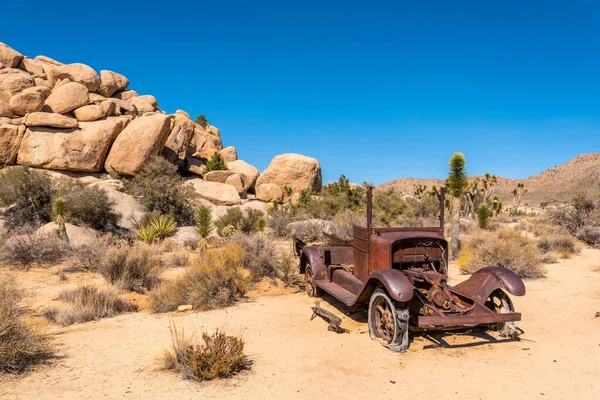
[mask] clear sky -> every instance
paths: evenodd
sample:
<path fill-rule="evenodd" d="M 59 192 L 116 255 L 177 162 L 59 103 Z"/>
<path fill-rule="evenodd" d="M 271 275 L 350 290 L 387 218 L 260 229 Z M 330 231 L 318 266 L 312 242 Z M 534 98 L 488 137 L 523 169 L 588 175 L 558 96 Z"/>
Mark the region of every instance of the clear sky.
<path fill-rule="evenodd" d="M 520 179 L 564 162 L 581 153 L 600 151 L 600 1 L 364 1 L 156 1 L 4 1 L 0 7 L 0 40 L 30 57 L 41 54 L 66 62 L 83 62 L 98 70 L 107 69 L 127 75 L 134 91 L 157 96 L 160 108 L 170 113 L 183 108 L 194 117 L 202 113 L 221 130 L 225 145 L 235 145 L 240 158 L 263 170 L 274 155 L 289 152 L 306 154 L 320 160 L 325 182 L 335 180 L 342 172 L 358 184 L 365 180 L 376 183 L 403 177 L 445 177 L 449 155 L 456 151 L 465 152 L 469 174 L 489 172 Z"/>

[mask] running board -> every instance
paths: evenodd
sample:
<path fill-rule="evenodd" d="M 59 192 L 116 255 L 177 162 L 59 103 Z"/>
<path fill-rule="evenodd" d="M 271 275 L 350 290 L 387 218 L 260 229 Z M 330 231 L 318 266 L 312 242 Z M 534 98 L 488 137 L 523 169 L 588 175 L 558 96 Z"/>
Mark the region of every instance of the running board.
<path fill-rule="evenodd" d="M 504 313 L 502 314 L 459 315 L 439 316 L 418 316 L 418 327 L 437 326 L 473 326 L 506 322 L 521 321 L 521 313 Z"/>

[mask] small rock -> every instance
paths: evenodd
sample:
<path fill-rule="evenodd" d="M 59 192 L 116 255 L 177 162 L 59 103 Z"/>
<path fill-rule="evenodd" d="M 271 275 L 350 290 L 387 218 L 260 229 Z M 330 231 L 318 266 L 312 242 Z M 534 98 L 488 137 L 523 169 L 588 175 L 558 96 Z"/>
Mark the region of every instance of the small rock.
<path fill-rule="evenodd" d="M 193 310 L 193 306 L 191 305 L 179 305 L 177 309 L 178 312 L 184 312 Z"/>

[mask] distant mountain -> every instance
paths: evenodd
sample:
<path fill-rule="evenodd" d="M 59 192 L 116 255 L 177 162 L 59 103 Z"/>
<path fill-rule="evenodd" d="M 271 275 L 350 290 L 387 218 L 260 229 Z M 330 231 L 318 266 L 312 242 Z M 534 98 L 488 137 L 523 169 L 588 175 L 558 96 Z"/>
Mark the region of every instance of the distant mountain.
<path fill-rule="evenodd" d="M 505 202 L 512 200 L 512 191 L 519 182 L 523 182 L 529 191 L 522 196 L 522 201 L 534 205 L 542 203 L 569 200 L 575 193 L 586 192 L 595 195 L 600 195 L 600 153 L 581 154 L 562 165 L 551 168 L 541 173 L 522 180 L 510 179 L 498 176 L 498 184 L 494 186 L 494 196 L 498 196 Z M 403 178 L 386 182 L 377 186 L 377 190 L 392 188 L 404 194 L 413 194 L 415 184 L 422 184 L 428 187 L 435 185 L 440 186 L 444 184 L 444 180 L 434 179 Z"/>

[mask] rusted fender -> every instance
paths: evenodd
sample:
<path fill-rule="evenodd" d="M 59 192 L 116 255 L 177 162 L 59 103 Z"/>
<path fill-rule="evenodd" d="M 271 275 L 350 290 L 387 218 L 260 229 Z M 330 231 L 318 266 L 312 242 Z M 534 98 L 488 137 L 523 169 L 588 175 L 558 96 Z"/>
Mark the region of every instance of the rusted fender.
<path fill-rule="evenodd" d="M 300 273 L 303 274 L 305 273 L 306 266 L 309 262 L 311 264 L 314 279 L 325 279 L 327 275 L 326 272 L 326 268 L 319 254 L 317 247 L 313 245 L 304 247 L 301 251 L 300 258 Z"/>
<path fill-rule="evenodd" d="M 453 287 L 453 289 L 466 295 L 474 298 L 480 302 L 485 302 L 493 291 L 497 289 L 504 289 L 509 293 L 516 296 L 523 296 L 527 292 L 523 281 L 512 271 L 504 267 L 492 266 L 488 266 L 477 271 L 467 280 Z"/>
<path fill-rule="evenodd" d="M 390 296 L 393 299 L 400 302 L 407 302 L 412 299 L 414 292 L 414 287 L 405 275 L 401 271 L 393 269 L 384 269 L 380 270 L 377 270 L 370 274 L 368 281 L 359 297 L 360 300 L 367 301 L 374 289 L 381 284 L 383 285 Z"/>

